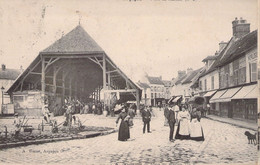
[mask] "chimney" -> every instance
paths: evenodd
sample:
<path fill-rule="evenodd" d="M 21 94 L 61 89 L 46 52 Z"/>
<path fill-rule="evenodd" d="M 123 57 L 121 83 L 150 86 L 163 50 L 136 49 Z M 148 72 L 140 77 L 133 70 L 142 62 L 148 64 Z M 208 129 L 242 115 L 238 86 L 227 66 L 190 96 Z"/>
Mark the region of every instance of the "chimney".
<path fill-rule="evenodd" d="M 220 52 L 225 48 L 228 43 L 223 41 L 222 40 L 219 44 L 219 52 Z"/>
<path fill-rule="evenodd" d="M 21 72 L 25 71 L 23 70 L 23 66 L 21 64 L 20 68 L 20 72 Z"/>
<path fill-rule="evenodd" d="M 248 24 L 246 20 L 241 17 L 239 20 L 236 17 L 234 21 L 232 21 L 233 35 L 235 38 L 239 38 L 242 37 L 247 34 L 250 33 L 250 26 L 249 22 Z"/>
<path fill-rule="evenodd" d="M 178 71 L 178 78 L 179 78 L 183 77 L 186 73 L 186 71 Z"/>
<path fill-rule="evenodd" d="M 162 76 L 159 76 L 160 80 L 162 80 Z"/>
<path fill-rule="evenodd" d="M 194 70 L 192 68 L 188 68 L 187 71 L 187 73 L 189 73 Z"/>
<path fill-rule="evenodd" d="M 6 69 L 6 65 L 4 64 L 2 64 L 2 71 L 5 71 Z"/>

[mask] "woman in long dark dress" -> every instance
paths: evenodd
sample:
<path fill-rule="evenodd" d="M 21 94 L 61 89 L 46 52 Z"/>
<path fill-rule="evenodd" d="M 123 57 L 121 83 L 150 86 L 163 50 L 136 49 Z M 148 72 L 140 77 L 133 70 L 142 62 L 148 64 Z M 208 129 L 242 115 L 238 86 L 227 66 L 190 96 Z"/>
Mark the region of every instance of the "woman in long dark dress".
<path fill-rule="evenodd" d="M 120 118 L 121 120 L 121 122 L 119 127 L 118 138 L 119 141 L 128 141 L 126 140 L 130 138 L 130 132 L 128 122 L 129 117 L 126 112 L 125 108 L 123 108 L 116 121 L 116 123 L 117 125 Z"/>

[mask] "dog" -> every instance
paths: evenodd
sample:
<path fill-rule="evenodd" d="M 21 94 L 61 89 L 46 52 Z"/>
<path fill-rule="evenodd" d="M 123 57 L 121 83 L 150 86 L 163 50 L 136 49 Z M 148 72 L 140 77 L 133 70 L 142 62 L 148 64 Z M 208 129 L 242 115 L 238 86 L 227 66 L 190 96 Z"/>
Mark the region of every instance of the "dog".
<path fill-rule="evenodd" d="M 254 143 L 256 146 L 257 140 L 256 142 L 256 137 L 257 133 L 253 134 L 252 135 L 249 131 L 245 131 L 244 135 L 245 134 L 247 136 L 248 140 L 248 144 L 250 144 Z"/>

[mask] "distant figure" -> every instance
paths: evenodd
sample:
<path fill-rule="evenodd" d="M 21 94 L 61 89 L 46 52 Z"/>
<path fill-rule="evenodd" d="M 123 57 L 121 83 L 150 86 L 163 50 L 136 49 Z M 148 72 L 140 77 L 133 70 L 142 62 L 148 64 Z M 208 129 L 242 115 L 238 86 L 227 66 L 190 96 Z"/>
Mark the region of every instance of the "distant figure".
<path fill-rule="evenodd" d="M 142 119 L 144 124 L 143 129 L 143 133 L 145 133 L 146 126 L 147 124 L 147 132 L 150 133 L 151 133 L 150 128 L 151 114 L 147 107 L 145 108 L 144 109 L 142 113 Z"/>
<path fill-rule="evenodd" d="M 121 120 L 121 122 L 119 127 L 118 138 L 119 141 L 127 141 L 128 138 L 129 140 L 130 136 L 130 132 L 128 124 L 128 119 L 130 119 L 126 116 L 128 116 L 126 112 L 125 108 L 123 108 L 116 121 L 116 124 L 118 124 L 120 118 Z"/>
<path fill-rule="evenodd" d="M 84 114 L 88 114 L 89 112 L 89 105 L 87 104 L 86 103 L 83 109 L 84 109 Z"/>
<path fill-rule="evenodd" d="M 15 137 L 17 138 L 20 132 L 21 124 L 21 122 L 19 118 L 18 117 L 18 113 L 15 113 L 14 116 L 14 123 L 13 123 L 15 127 Z"/>
<path fill-rule="evenodd" d="M 175 112 L 173 110 L 172 106 L 170 106 L 167 114 L 167 118 L 169 125 L 170 128 L 169 141 L 173 142 L 174 141 L 173 138 L 174 129 L 176 120 L 175 117 Z"/>
<path fill-rule="evenodd" d="M 50 121 L 49 117 L 50 119 L 50 113 L 48 107 L 48 105 L 45 105 L 44 108 L 44 119 L 46 122 L 47 123 L 51 122 Z"/>
<path fill-rule="evenodd" d="M 185 109 L 183 107 L 182 111 L 178 112 L 177 118 L 178 120 L 178 127 L 176 132 L 175 139 L 182 139 L 180 140 L 186 139 L 190 139 L 189 127 L 190 121 L 190 116 L 189 112 Z"/>

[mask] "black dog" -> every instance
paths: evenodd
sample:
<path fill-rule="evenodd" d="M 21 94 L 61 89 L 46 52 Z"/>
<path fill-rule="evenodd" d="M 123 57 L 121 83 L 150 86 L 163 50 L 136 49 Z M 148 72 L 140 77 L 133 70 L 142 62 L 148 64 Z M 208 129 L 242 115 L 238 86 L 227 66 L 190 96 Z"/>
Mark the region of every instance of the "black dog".
<path fill-rule="evenodd" d="M 245 134 L 247 136 L 248 140 L 248 144 L 252 144 L 252 141 L 256 146 L 256 134 L 258 133 L 252 134 L 248 131 L 245 131 L 244 135 Z"/>

